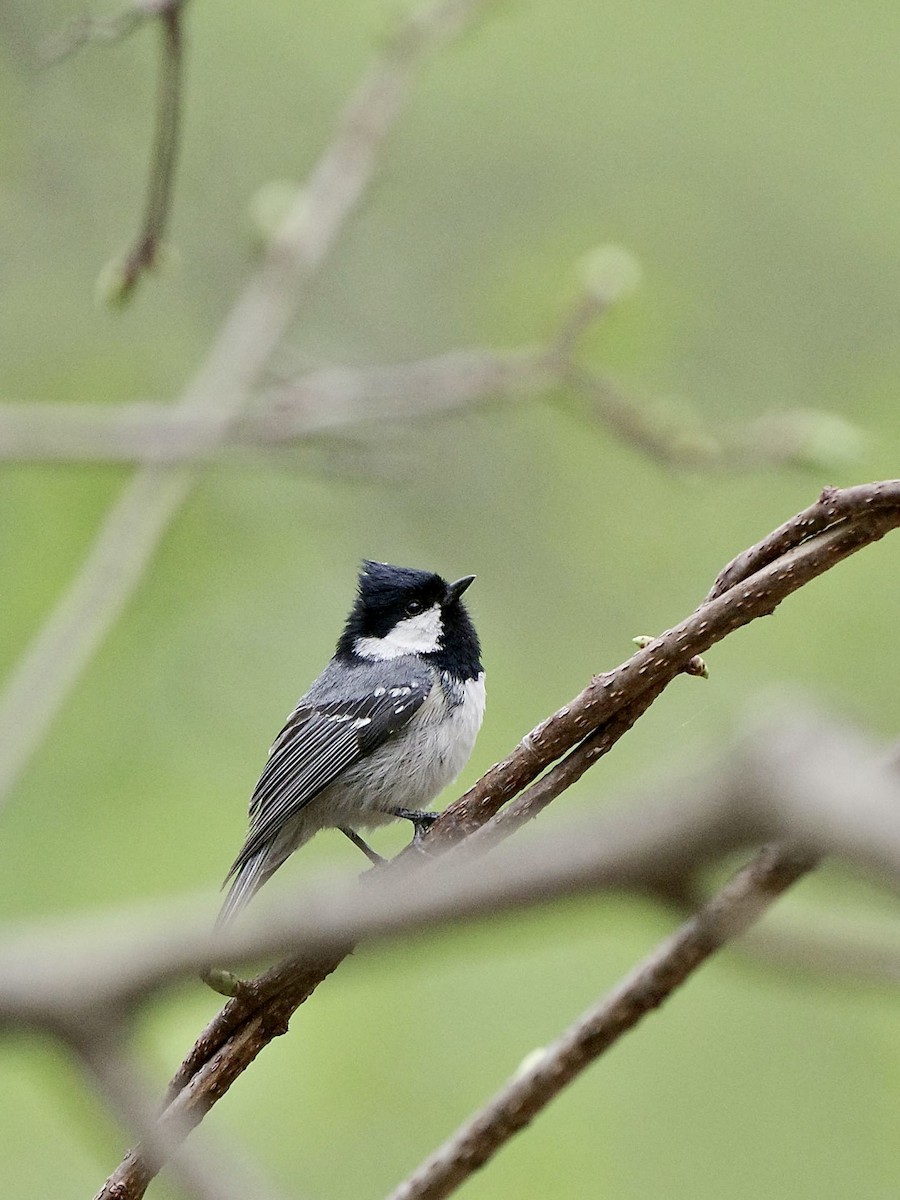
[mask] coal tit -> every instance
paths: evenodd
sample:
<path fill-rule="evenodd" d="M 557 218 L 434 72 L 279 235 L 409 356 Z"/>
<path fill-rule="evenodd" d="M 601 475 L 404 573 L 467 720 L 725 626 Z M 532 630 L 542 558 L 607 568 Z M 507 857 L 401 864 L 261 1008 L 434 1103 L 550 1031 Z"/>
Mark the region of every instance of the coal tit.
<path fill-rule="evenodd" d="M 230 886 L 218 920 L 220 925 L 234 916 L 291 853 L 324 828 L 338 828 L 374 860 L 378 858 L 356 831 L 402 817 L 413 822 L 417 838 L 436 815 L 422 810 L 459 774 L 470 756 L 484 714 L 485 692 L 478 637 L 460 597 L 475 578 L 469 575 L 450 583 L 430 572 L 365 561 L 359 576 L 357 596 L 331 661 L 298 703 L 272 747 L 249 804 L 249 833 L 225 880 Z"/>

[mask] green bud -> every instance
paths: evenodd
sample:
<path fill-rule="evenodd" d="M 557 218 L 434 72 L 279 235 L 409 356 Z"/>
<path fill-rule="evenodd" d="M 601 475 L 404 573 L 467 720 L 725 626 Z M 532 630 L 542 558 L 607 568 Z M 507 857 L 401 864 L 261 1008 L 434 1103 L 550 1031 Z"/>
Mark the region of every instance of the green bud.
<path fill-rule="evenodd" d="M 611 244 L 598 247 L 590 251 L 579 262 L 579 272 L 585 291 L 600 303 L 608 305 L 628 296 L 638 287 L 641 277 L 641 268 L 637 259 L 624 247 Z"/>

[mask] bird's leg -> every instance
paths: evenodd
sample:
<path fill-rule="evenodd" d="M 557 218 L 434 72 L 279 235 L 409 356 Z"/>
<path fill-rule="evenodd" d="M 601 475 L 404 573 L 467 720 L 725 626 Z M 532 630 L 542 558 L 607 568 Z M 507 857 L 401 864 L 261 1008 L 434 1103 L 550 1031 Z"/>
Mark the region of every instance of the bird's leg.
<path fill-rule="evenodd" d="M 339 826 L 339 829 L 352 843 L 360 849 L 375 866 L 382 865 L 386 860 L 382 856 L 372 849 L 356 831 L 348 827 Z"/>
<path fill-rule="evenodd" d="M 414 827 L 413 844 L 419 844 L 427 831 L 436 820 L 440 814 L 435 812 L 422 810 L 412 810 L 400 807 L 385 810 L 394 816 L 411 821 Z"/>

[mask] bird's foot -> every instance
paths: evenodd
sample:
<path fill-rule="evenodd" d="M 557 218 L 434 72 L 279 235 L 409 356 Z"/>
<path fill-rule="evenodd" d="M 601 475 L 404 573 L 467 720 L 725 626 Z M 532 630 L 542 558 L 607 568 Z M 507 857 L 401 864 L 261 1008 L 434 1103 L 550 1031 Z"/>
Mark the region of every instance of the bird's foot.
<path fill-rule="evenodd" d="M 440 814 L 435 812 L 422 810 L 413 810 L 402 808 L 395 808 L 390 810 L 391 814 L 397 817 L 411 821 L 414 827 L 413 845 L 420 844 L 426 833 L 438 818 Z"/>

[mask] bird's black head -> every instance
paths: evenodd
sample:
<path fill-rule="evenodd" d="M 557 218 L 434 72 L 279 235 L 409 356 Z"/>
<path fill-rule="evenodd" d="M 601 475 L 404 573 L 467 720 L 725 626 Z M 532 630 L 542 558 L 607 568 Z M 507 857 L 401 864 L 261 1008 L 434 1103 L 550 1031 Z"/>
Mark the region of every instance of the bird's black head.
<path fill-rule="evenodd" d="M 365 560 L 359 576 L 357 597 L 336 650 L 341 657 L 382 661 L 406 655 L 423 655 L 441 669 L 451 671 L 462 679 L 475 678 L 481 671 L 479 642 L 473 626 L 460 598 L 475 576 L 466 576 L 450 584 L 435 573 Z"/>

